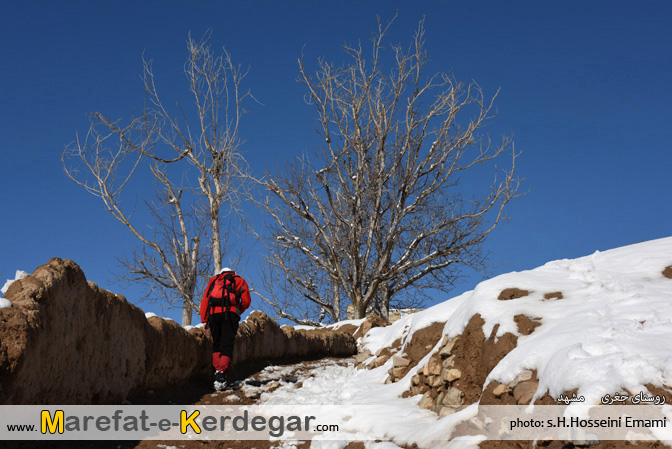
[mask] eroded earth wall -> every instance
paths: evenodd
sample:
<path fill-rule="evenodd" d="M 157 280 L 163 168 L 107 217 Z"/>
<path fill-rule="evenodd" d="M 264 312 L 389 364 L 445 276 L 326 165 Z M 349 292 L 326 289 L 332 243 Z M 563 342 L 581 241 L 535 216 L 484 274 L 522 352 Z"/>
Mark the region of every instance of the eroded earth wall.
<path fill-rule="evenodd" d="M 137 388 L 160 388 L 211 373 L 211 341 L 198 327 L 187 331 L 176 323 L 157 317 L 146 319 L 142 310 L 128 302 L 124 297 L 99 288 L 96 284 L 87 281 L 80 267 L 72 261 L 54 258 L 26 278 L 13 283 L 4 296 L 12 302 L 12 307 L 0 309 L 0 404 L 78 404 L 119 403 Z M 233 367 L 258 360 L 269 361 L 290 358 L 354 355 L 357 350 L 354 338 L 348 333 L 322 330 L 310 331 L 296 330 L 290 326 L 281 327 L 262 312 L 254 312 L 240 326 L 232 363 Z"/>

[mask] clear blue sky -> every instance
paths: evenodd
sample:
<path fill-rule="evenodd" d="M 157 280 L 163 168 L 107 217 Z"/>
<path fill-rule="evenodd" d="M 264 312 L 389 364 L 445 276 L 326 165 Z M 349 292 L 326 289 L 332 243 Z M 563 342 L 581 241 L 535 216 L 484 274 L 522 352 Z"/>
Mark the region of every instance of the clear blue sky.
<path fill-rule="evenodd" d="M 422 17 L 426 15 L 426 36 L 432 71 L 453 69 L 458 80 L 475 80 L 490 94 L 501 88 L 497 104 L 499 116 L 488 130 L 491 134 L 513 133 L 517 150 L 523 152 L 517 167 L 529 194 L 511 204 L 508 221 L 497 229 L 487 244 L 494 267 L 491 274 L 528 269 L 558 258 L 572 258 L 619 246 L 672 235 L 671 179 L 672 105 L 672 1 L 595 1 L 543 2 L 535 1 L 204 1 L 169 1 L 97 2 L 73 1 L 5 1 L 0 16 L 0 168 L 0 271 L 7 279 L 17 268 L 30 272 L 54 256 L 72 259 L 83 268 L 87 278 L 134 301 L 136 292 L 112 284 L 115 258 L 137 246 L 131 234 L 103 209 L 102 203 L 65 178 L 59 157 L 66 145 L 88 128 L 87 112 L 100 111 L 112 117 L 125 118 L 142 106 L 141 56 L 153 59 L 159 88 L 170 98 L 185 94 L 183 69 L 187 32 L 198 36 L 211 27 L 213 46 L 225 45 L 235 60 L 251 68 L 247 84 L 262 104 L 250 106 L 243 131 L 248 160 L 259 175 L 271 164 L 312 150 L 319 141 L 312 130 L 313 109 L 303 102 L 303 87 L 297 83 L 297 58 L 303 53 L 310 66 L 318 56 L 341 62 L 343 43 L 367 39 L 378 14 L 385 20 L 400 12 L 391 34 L 391 42 L 407 42 Z M 480 278 L 472 275 L 455 293 L 472 288 Z M 180 320 L 177 312 L 167 314 L 146 303 L 143 309 Z M 252 269 L 245 275 L 253 281 L 258 274 Z"/>

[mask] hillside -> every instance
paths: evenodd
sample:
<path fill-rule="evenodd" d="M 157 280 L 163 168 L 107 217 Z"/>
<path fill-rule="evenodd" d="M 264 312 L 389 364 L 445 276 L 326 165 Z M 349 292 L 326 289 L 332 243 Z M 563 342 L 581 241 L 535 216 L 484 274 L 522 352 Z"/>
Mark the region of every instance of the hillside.
<path fill-rule="evenodd" d="M 230 447 L 291 449 L 311 447 L 337 449 L 456 448 L 527 448 L 570 449 L 576 447 L 623 448 L 666 448 L 672 439 L 672 304 L 672 237 L 601 252 L 577 259 L 553 261 L 530 271 L 508 273 L 480 283 L 475 289 L 385 327 L 372 327 L 370 319 L 335 324 L 358 337 L 359 354 L 353 359 L 329 360 L 281 367 L 272 365 L 244 382 L 240 391 L 200 394 L 193 404 L 257 404 L 263 406 L 281 406 L 284 414 L 318 414 L 321 423 L 339 424 L 339 432 L 316 436 L 311 443 L 295 441 L 238 441 Z M 549 437 L 538 428 L 521 434 L 502 427 L 497 419 L 557 413 L 558 404 L 566 406 L 560 416 L 592 417 L 597 405 L 619 397 L 629 399 L 621 405 L 633 405 L 636 398 L 650 398 L 670 428 L 606 429 L 607 433 L 572 431 L 561 438 Z M 187 441 L 165 442 L 149 441 L 119 443 L 122 448 L 182 447 L 186 449 L 229 446 L 215 442 Z M 288 328 L 284 333 L 322 331 Z M 616 417 L 625 412 L 613 408 Z"/>
<path fill-rule="evenodd" d="M 469 447 L 479 442 L 451 440 L 455 430 L 478 414 L 478 409 L 488 405 L 558 404 L 558 397 L 583 399 L 582 405 L 598 405 L 604 396 L 619 393 L 628 397 L 658 397 L 659 402 L 672 403 L 672 237 L 593 254 L 579 259 L 553 261 L 533 270 L 502 275 L 481 283 L 473 290 L 419 313 L 408 316 L 390 326 L 372 329 L 359 341 L 358 370 L 353 367 L 322 368 L 322 373 L 304 381 L 302 389 L 280 389 L 268 397 L 262 396 L 262 403 L 326 404 L 343 405 L 348 411 L 347 430 L 371 442 L 382 435 L 401 445 Z M 598 447 L 618 447 L 638 443 L 638 447 L 658 447 L 659 442 L 638 442 L 646 432 L 614 434 L 611 438 L 633 441 L 603 441 Z M 481 443 L 481 447 L 505 447 L 513 442 L 491 441 Z M 653 429 L 653 439 L 670 439 L 670 435 Z M 548 447 L 574 447 L 571 441 L 564 441 Z M 478 427 L 465 434 L 480 435 Z M 573 440 L 575 445 L 586 445 L 586 441 Z M 531 440 L 522 447 L 533 447 Z"/>

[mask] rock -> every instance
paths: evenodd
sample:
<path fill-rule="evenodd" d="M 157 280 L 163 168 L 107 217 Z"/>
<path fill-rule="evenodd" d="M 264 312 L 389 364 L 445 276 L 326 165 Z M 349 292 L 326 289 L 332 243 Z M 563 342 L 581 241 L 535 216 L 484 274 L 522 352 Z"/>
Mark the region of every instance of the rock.
<path fill-rule="evenodd" d="M 356 333 L 360 336 L 364 336 L 373 327 L 371 322 L 367 320 L 365 320 L 357 330 Z"/>
<path fill-rule="evenodd" d="M 442 374 L 442 377 L 443 381 L 448 382 L 452 382 L 460 378 L 462 374 L 460 370 L 456 369 L 450 369 L 448 370 L 444 370 Z"/>
<path fill-rule="evenodd" d="M 451 406 L 442 406 L 439 413 L 439 418 L 444 418 L 442 417 L 448 416 L 454 413 L 455 413 L 456 410 L 457 409 Z"/>
<path fill-rule="evenodd" d="M 509 393 L 509 386 L 505 384 L 499 384 L 493 391 L 493 395 L 496 397 L 500 397 L 505 394 Z"/>
<path fill-rule="evenodd" d="M 445 391 L 441 391 L 435 399 L 434 402 L 434 406 L 437 407 L 438 405 L 438 409 L 435 409 L 436 412 L 439 413 L 438 412 L 442 406 L 442 402 L 445 396 Z"/>
<path fill-rule="evenodd" d="M 363 323 L 357 328 L 355 330 L 353 335 L 356 340 L 364 336 L 370 329 L 377 327 L 384 327 L 390 324 L 378 316 L 368 315 Z M 349 325 L 345 325 L 344 328 Z"/>
<path fill-rule="evenodd" d="M 372 369 L 377 368 L 383 365 L 389 360 L 389 356 L 387 355 L 383 355 L 379 356 L 375 359 L 368 365 L 367 364 L 367 368 Z"/>
<path fill-rule="evenodd" d="M 435 353 L 429 360 L 426 366 L 427 368 L 427 375 L 440 375 L 443 368 L 442 363 L 440 358 Z"/>
<path fill-rule="evenodd" d="M 432 396 L 431 391 L 426 391 L 418 404 L 419 407 L 424 409 L 431 410 L 433 407 L 434 403 L 434 399 Z"/>
<path fill-rule="evenodd" d="M 365 350 L 355 356 L 355 360 L 357 364 L 361 364 L 362 363 L 366 360 L 370 358 L 372 354 L 369 350 Z"/>
<path fill-rule="evenodd" d="M 415 386 L 411 387 L 411 395 L 413 396 L 426 393 L 429 389 L 429 387 L 430 386 L 422 384 L 424 385 Z"/>
<path fill-rule="evenodd" d="M 475 417 L 470 419 L 469 422 L 470 427 L 471 427 L 478 432 L 487 432 L 487 430 L 486 430 L 488 426 L 492 420 L 488 418 L 485 418 L 486 422 L 485 422 L 478 416 Z M 488 422 L 488 424 L 485 423 Z"/>
<path fill-rule="evenodd" d="M 533 371 L 529 370 L 525 370 L 520 373 L 515 377 L 513 381 L 508 384 L 511 388 L 515 388 L 518 384 L 524 381 L 528 381 L 533 379 L 534 375 Z"/>
<path fill-rule="evenodd" d="M 445 359 L 451 355 L 457 342 L 460 336 L 456 336 L 447 340 L 447 341 L 442 348 L 439 353 L 441 357 Z"/>
<path fill-rule="evenodd" d="M 414 386 L 420 385 L 421 381 L 420 378 L 422 377 L 418 374 L 415 374 L 411 379 L 411 384 Z"/>
<path fill-rule="evenodd" d="M 441 378 L 443 377 L 439 375 L 437 376 L 432 376 L 432 380 L 433 379 L 430 384 L 431 387 L 434 388 L 438 388 L 444 385 L 445 381 Z"/>
<path fill-rule="evenodd" d="M 459 406 L 463 404 L 464 400 L 464 393 L 458 389 L 453 387 L 449 389 L 443 399 L 442 404 L 446 406 Z"/>
<path fill-rule="evenodd" d="M 392 369 L 392 374 L 395 379 L 399 379 L 403 377 L 405 373 L 406 369 L 405 367 L 398 367 Z"/>
<path fill-rule="evenodd" d="M 401 367 L 405 367 L 409 366 L 411 362 L 407 359 L 396 355 L 392 357 L 393 363 L 393 367 L 396 368 Z"/>
<path fill-rule="evenodd" d="M 244 391 L 245 397 L 249 399 L 255 399 L 259 398 L 261 393 L 259 389 L 255 388 L 253 389 L 248 389 Z"/>
<path fill-rule="evenodd" d="M 392 384 L 394 381 L 391 375 L 387 377 L 384 383 L 387 384 Z"/>
<path fill-rule="evenodd" d="M 538 387 L 538 382 L 529 380 L 521 382 L 513 389 L 513 393 L 514 399 L 518 405 L 525 405 L 530 403 Z"/>
<path fill-rule="evenodd" d="M 385 350 L 385 348 L 380 348 L 382 349 L 377 350 L 375 354 L 376 357 L 378 357 L 382 355 Z"/>
<path fill-rule="evenodd" d="M 443 361 L 442 366 L 444 370 L 446 369 L 450 369 L 453 365 L 454 363 L 455 355 L 452 355 L 444 360 Z"/>

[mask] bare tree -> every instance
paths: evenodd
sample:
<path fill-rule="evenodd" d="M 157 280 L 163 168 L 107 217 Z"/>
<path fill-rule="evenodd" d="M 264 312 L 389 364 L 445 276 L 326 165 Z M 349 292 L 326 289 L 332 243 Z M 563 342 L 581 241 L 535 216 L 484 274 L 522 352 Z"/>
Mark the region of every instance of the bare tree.
<path fill-rule="evenodd" d="M 485 265 L 482 243 L 503 217 L 504 206 L 517 195 L 518 183 L 513 174 L 517 155 L 508 136 L 495 146 L 480 130 L 494 117 L 493 98 L 487 99 L 477 83 L 461 84 L 448 72 L 426 77 L 427 54 L 424 49 L 424 27 L 422 21 L 409 48 L 393 45 L 389 68 L 382 41 L 390 25 L 384 26 L 379 22 L 377 32 L 373 34 L 371 52 L 366 56 L 361 45 L 344 47 L 350 62 L 340 67 L 320 59 L 315 77 L 311 77 L 301 59 L 299 81 L 307 87 L 306 101 L 316 108 L 321 147 L 315 163 L 306 157 L 287 167 L 282 174 L 260 180 L 268 195 L 261 203 L 272 218 L 269 265 L 284 274 L 285 297 L 295 301 L 306 301 L 339 321 L 345 306 L 351 302 L 357 319 L 374 308 L 386 319 L 391 301 L 406 303 L 416 301 L 429 288 L 449 291 L 465 266 L 482 271 Z M 486 184 L 482 195 L 466 194 L 459 188 L 462 178 L 506 152 L 511 154 L 510 169 Z M 279 310 L 287 306 L 278 300 L 270 301 Z"/>
<path fill-rule="evenodd" d="M 150 296 L 157 296 L 168 305 L 177 297 L 183 310 L 182 325 L 190 324 L 193 311 L 197 310 L 194 294 L 203 277 L 222 268 L 222 258 L 233 249 L 226 241 L 223 224 L 234 222 L 238 212 L 239 196 L 249 169 L 240 151 L 239 124 L 244 113 L 243 103 L 251 94 L 241 90 L 241 84 L 247 73 L 240 65 L 234 65 L 228 51 L 216 57 L 208 45 L 209 32 L 199 41 L 187 38 L 188 57 L 185 67 L 187 81 L 196 109 L 190 113 L 176 101 L 176 119 L 158 93 L 151 61 L 143 60 L 143 76 L 145 92 L 145 105 L 141 115 L 122 125 L 120 120 L 112 120 L 98 112 L 91 114 L 91 125 L 86 139 L 76 141 L 66 148 L 62 158 L 67 176 L 90 193 L 101 198 L 112 215 L 129 229 L 142 245 L 132 256 L 120 260 L 128 273 L 126 280 L 145 282 Z M 149 170 L 159 188 L 155 201 L 144 200 L 155 223 L 149 231 L 144 231 L 131 218 L 132 209 L 125 206 L 122 198 L 132 179 Z M 141 197 L 147 198 L 149 194 L 140 192 Z M 204 236 L 208 247 L 201 242 Z"/>

